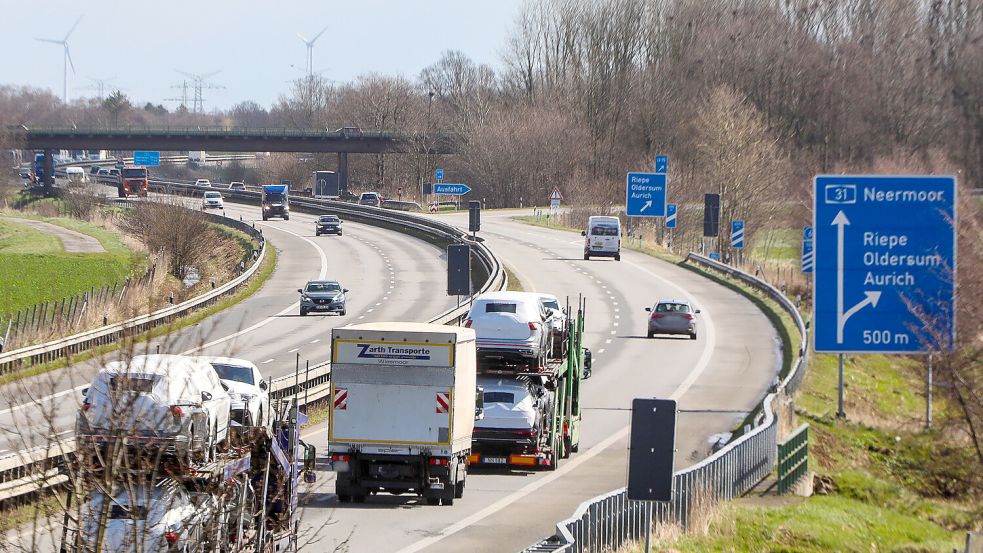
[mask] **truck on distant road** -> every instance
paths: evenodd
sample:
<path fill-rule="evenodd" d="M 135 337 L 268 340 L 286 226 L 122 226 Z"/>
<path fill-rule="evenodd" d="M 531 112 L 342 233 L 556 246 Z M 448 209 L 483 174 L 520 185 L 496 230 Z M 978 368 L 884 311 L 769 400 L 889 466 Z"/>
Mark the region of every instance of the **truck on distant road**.
<path fill-rule="evenodd" d="M 285 220 L 289 220 L 289 185 L 263 185 L 262 190 L 262 215 L 264 222 L 271 217 L 277 216 L 281 217 Z"/>
<path fill-rule="evenodd" d="M 147 196 L 149 184 L 149 172 L 147 167 L 127 165 L 121 171 L 118 186 L 118 198 L 126 198 L 131 195 L 137 195 L 143 197 Z"/>
<path fill-rule="evenodd" d="M 380 322 L 335 328 L 332 333 L 332 397 L 329 403 L 328 448 L 331 469 L 337 473 L 336 490 L 339 501 L 363 502 L 368 495 L 380 492 L 411 493 L 421 496 L 431 505 L 450 505 L 464 493 L 475 419 L 481 416 L 481 396 L 476 387 L 475 333 L 471 329 L 431 324 Z"/>
<path fill-rule="evenodd" d="M 188 165 L 192 167 L 196 167 L 200 165 L 205 163 L 207 156 L 205 151 L 188 151 Z"/>

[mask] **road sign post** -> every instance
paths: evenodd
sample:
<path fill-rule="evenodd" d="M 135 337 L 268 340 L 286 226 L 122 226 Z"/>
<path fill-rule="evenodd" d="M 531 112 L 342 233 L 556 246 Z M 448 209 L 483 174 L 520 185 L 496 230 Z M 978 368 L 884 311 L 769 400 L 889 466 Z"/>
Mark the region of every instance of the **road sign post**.
<path fill-rule="evenodd" d="M 666 213 L 666 174 L 628 173 L 626 181 L 626 215 L 630 217 L 664 217 Z"/>
<path fill-rule="evenodd" d="M 801 269 L 803 273 L 812 273 L 814 264 L 813 231 L 813 227 L 809 226 L 805 226 L 803 229 L 802 250 L 801 259 Z"/>
<path fill-rule="evenodd" d="M 667 173 L 668 156 L 664 155 L 660 155 L 655 157 L 655 173 L 659 173 L 663 174 Z"/>
<path fill-rule="evenodd" d="M 667 204 L 666 209 L 666 214 L 665 227 L 668 229 L 675 229 L 677 226 L 677 204 Z"/>
<path fill-rule="evenodd" d="M 439 168 L 435 170 L 435 179 L 438 183 L 443 181 L 444 174 L 443 169 Z"/>
<path fill-rule="evenodd" d="M 731 241 L 731 247 L 737 249 L 743 249 L 745 240 L 745 225 L 743 220 L 733 220 L 731 226 L 731 233 L 730 237 Z"/>
<path fill-rule="evenodd" d="M 954 177 L 926 176 L 836 176 L 816 176 L 814 183 L 814 347 L 817 352 L 840 353 L 839 370 L 838 416 L 845 416 L 843 404 L 843 353 L 929 353 L 953 348 L 955 341 L 956 219 L 956 182 Z"/>

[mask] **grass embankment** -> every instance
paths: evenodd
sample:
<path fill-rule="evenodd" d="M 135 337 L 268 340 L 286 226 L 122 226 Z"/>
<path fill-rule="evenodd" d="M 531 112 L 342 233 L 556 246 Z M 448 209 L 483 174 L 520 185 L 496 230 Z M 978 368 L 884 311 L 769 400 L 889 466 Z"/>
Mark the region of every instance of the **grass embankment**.
<path fill-rule="evenodd" d="M 105 253 L 65 253 L 60 240 L 55 236 L 18 223 L 0 219 L 0 314 L 7 314 L 36 304 L 63 298 L 88 290 L 118 283 L 144 266 L 146 262 L 145 256 L 131 251 L 125 246 L 119 235 L 93 224 L 67 218 L 31 217 L 91 236 L 97 239 L 106 251 Z M 0 217 L 19 218 L 24 216 L 11 212 L 0 212 Z"/>

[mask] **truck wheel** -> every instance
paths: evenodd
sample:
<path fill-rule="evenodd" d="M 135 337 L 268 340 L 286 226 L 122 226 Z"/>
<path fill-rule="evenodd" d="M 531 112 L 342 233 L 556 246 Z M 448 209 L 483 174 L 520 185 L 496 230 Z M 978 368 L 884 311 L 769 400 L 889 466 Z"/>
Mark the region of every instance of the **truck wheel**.
<path fill-rule="evenodd" d="M 263 221 L 267 221 L 268 220 L 268 216 L 264 214 L 263 217 Z"/>
<path fill-rule="evenodd" d="M 584 260 L 587 261 L 591 258 L 590 257 L 589 254 L 585 253 L 584 256 Z"/>
<path fill-rule="evenodd" d="M 548 471 L 553 471 L 557 470 L 559 457 L 554 450 L 550 452 L 548 458 L 550 462 L 546 469 Z"/>
<path fill-rule="evenodd" d="M 454 497 L 459 499 L 463 497 L 465 486 L 465 480 L 461 480 L 455 484 Z"/>
<path fill-rule="evenodd" d="M 579 442 L 578 442 L 571 445 L 571 451 L 572 453 L 576 453 L 579 452 Z"/>
<path fill-rule="evenodd" d="M 346 494 L 338 494 L 337 497 L 339 502 L 341 503 L 345 503 L 350 502 L 352 498 L 350 495 Z"/>
<path fill-rule="evenodd" d="M 427 497 L 425 498 L 427 505 L 435 506 L 440 504 L 440 498 L 438 497 Z"/>
<path fill-rule="evenodd" d="M 654 334 L 655 335 L 653 332 L 649 331 L 648 333 L 647 331 L 647 338 L 654 338 Z"/>
<path fill-rule="evenodd" d="M 353 495 L 351 499 L 352 503 L 364 503 L 366 500 L 366 495 L 362 494 L 357 494 L 359 495 Z"/>
<path fill-rule="evenodd" d="M 562 458 L 569 458 L 572 451 L 572 439 L 568 436 L 563 437 L 563 445 Z"/>
<path fill-rule="evenodd" d="M 620 254 L 616 254 L 614 257 L 615 261 L 620 261 L 621 259 L 621 258 Z"/>

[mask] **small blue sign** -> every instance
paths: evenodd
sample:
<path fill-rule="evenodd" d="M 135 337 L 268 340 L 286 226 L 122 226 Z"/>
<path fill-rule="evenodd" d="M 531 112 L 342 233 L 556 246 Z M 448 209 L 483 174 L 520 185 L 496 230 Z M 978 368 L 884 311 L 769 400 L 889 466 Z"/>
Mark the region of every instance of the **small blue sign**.
<path fill-rule="evenodd" d="M 719 261 L 720 261 L 721 257 L 719 252 L 711 252 L 708 257 L 712 260 Z"/>
<path fill-rule="evenodd" d="M 628 173 L 626 187 L 626 215 L 637 217 L 663 217 L 666 213 L 666 174 Z"/>
<path fill-rule="evenodd" d="M 740 249 L 744 248 L 745 236 L 745 226 L 743 220 L 733 220 L 731 226 L 731 248 Z"/>
<path fill-rule="evenodd" d="M 664 155 L 660 155 L 655 157 L 655 173 L 667 173 L 668 156 Z"/>
<path fill-rule="evenodd" d="M 444 175 L 443 169 L 436 169 L 435 174 L 435 179 L 438 183 L 443 181 Z"/>
<path fill-rule="evenodd" d="M 814 183 L 814 321 L 815 351 L 835 353 L 911 353 L 951 349 L 954 345 L 955 319 L 955 210 L 956 182 L 954 177 L 932 176 L 836 176 L 816 176 Z"/>
<path fill-rule="evenodd" d="M 666 228 L 673 229 L 677 227 L 677 204 L 667 204 L 666 209 L 666 217 L 665 224 Z"/>
<path fill-rule="evenodd" d="M 133 164 L 137 166 L 160 166 L 160 151 L 134 151 L 133 160 Z"/>
<path fill-rule="evenodd" d="M 435 183 L 433 183 L 432 194 L 449 195 L 464 195 L 471 191 L 471 188 L 465 184 Z"/>
<path fill-rule="evenodd" d="M 803 273 L 812 273 L 814 265 L 814 256 L 813 229 L 810 225 L 803 228 L 802 250 L 801 259 L 801 269 Z"/>

